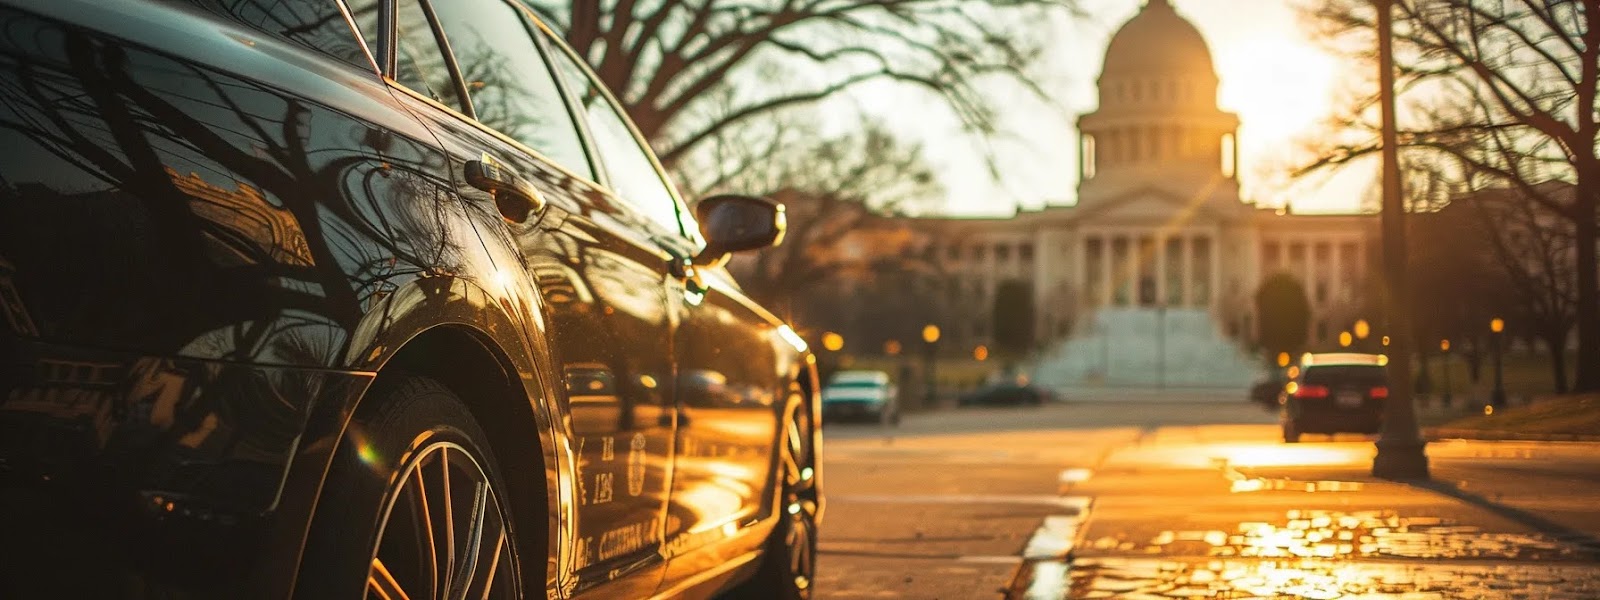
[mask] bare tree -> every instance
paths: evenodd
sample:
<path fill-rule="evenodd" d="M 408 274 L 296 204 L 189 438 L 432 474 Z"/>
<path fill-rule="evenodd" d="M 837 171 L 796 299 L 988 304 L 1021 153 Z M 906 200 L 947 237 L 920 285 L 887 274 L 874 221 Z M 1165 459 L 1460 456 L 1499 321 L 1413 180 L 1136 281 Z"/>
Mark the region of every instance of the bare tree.
<path fill-rule="evenodd" d="M 937 95 L 970 130 L 985 134 L 995 131 L 995 113 L 982 83 L 990 76 L 1009 78 L 1038 91 L 1026 71 L 1044 44 L 1021 33 L 1045 11 L 1072 5 L 1071 0 L 602 0 L 538 1 L 554 19 L 569 44 L 592 65 L 603 83 L 615 91 L 638 126 L 669 166 L 730 127 L 786 109 L 817 103 L 868 82 L 894 81 Z M 715 102 L 718 91 L 735 90 L 733 103 Z M 781 81 L 755 81 L 763 71 L 781 73 Z"/>
<path fill-rule="evenodd" d="M 1518 329 L 1543 343 L 1550 353 L 1552 373 L 1556 392 L 1567 392 L 1566 354 L 1568 341 L 1576 321 L 1576 279 L 1571 259 L 1574 239 L 1570 222 L 1544 208 L 1541 203 L 1528 201 L 1511 189 L 1480 191 L 1468 204 L 1477 228 L 1463 228 L 1477 233 L 1477 239 L 1489 239 L 1493 259 L 1501 277 L 1494 278 L 1506 283 L 1513 307 L 1509 317 Z M 1536 187 L 1543 194 L 1557 196 L 1572 192 L 1571 185 L 1553 182 Z"/>
<path fill-rule="evenodd" d="M 902 144 L 881 128 L 869 125 L 860 132 L 825 139 L 802 127 L 780 127 L 773 131 L 774 141 L 745 151 L 730 149 L 717 162 L 725 167 L 707 184 L 710 191 L 724 189 L 766 194 L 785 204 L 789 212 L 789 228 L 783 245 L 738 258 L 733 267 L 748 290 L 766 301 L 783 304 L 800 292 L 828 280 L 844 277 L 862 278 L 905 261 L 904 246 L 912 240 L 910 233 L 881 220 L 880 216 L 916 209 L 925 199 L 938 196 L 939 189 L 918 148 Z"/>
<path fill-rule="evenodd" d="M 1576 391 L 1600 390 L 1600 266 L 1596 258 L 1597 210 L 1600 204 L 1600 3 L 1596 0 L 1394 0 L 1398 60 L 1414 117 L 1401 125 L 1400 140 L 1410 158 L 1424 156 L 1449 160 L 1466 189 L 1505 187 L 1571 224 L 1571 248 L 1579 341 Z M 1321 149 L 1316 167 L 1341 164 L 1377 150 L 1370 98 L 1355 102 L 1342 124 L 1358 134 L 1341 136 Z M 1312 12 L 1331 40 L 1360 42 L 1375 31 L 1375 14 L 1368 0 L 1330 0 Z M 1538 185 L 1553 178 L 1575 183 L 1574 194 L 1562 197 L 1539 193 Z"/>

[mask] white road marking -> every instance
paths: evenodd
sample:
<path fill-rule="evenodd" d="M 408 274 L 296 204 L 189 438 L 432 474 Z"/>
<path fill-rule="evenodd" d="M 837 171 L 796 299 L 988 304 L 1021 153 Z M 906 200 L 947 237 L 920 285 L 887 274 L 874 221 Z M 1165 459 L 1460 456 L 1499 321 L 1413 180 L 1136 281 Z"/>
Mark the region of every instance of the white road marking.
<path fill-rule="evenodd" d="M 1082 468 L 1072 468 L 1061 471 L 1059 478 L 1059 482 L 1064 485 L 1071 485 L 1084 482 L 1090 479 L 1093 473 L 1092 469 Z"/>
<path fill-rule="evenodd" d="M 1069 565 L 1064 561 L 1041 561 L 1033 564 L 1031 571 L 1031 580 L 1028 587 L 1023 593 L 1022 600 L 1063 600 L 1069 597 L 1070 587 Z"/>
<path fill-rule="evenodd" d="M 1065 557 L 1073 548 L 1082 519 L 1075 515 L 1054 515 L 1045 518 L 1040 526 L 1029 540 L 1023 552 L 1023 558 L 1029 560 L 1061 559 Z"/>

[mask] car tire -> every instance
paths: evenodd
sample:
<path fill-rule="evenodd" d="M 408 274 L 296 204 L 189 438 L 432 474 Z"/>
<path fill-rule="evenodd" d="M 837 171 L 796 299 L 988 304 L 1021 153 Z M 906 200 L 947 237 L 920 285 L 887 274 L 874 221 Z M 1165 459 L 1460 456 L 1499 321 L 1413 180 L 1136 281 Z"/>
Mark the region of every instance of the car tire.
<path fill-rule="evenodd" d="M 397 588 L 410 598 L 521 598 L 520 564 L 511 517 L 502 508 L 512 505 L 485 435 L 464 404 L 448 388 L 429 378 L 389 374 L 380 378 L 349 425 L 330 465 L 302 557 L 297 597 L 332 598 L 402 597 Z M 433 534 L 440 528 L 455 532 L 451 537 Z"/>
<path fill-rule="evenodd" d="M 808 411 L 801 405 L 793 411 L 783 434 L 779 473 L 781 494 L 778 509 L 779 521 L 766 542 L 761 563 L 753 576 L 728 594 L 727 598 L 741 600 L 809 600 L 814 587 L 818 529 L 817 516 L 820 506 L 820 491 L 817 485 L 811 421 Z"/>

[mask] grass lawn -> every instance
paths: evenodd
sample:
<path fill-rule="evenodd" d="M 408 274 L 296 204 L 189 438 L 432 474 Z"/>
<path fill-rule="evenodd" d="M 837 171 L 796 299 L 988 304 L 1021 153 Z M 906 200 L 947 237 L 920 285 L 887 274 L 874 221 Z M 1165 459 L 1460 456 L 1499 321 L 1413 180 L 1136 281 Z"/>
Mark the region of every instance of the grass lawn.
<path fill-rule="evenodd" d="M 1504 385 L 1508 394 L 1514 396 L 1535 396 L 1554 393 L 1554 382 L 1548 357 L 1542 356 L 1517 355 L 1506 357 L 1503 368 Z M 1426 362 L 1430 382 L 1435 393 L 1443 392 L 1448 371 L 1451 392 L 1458 396 L 1477 390 L 1487 390 L 1492 377 L 1493 364 L 1486 358 L 1480 368 L 1479 381 L 1475 386 L 1468 378 L 1469 373 L 1466 361 L 1458 355 L 1452 356 L 1448 370 L 1439 356 L 1433 355 Z M 1569 355 L 1567 376 L 1570 382 L 1575 366 L 1575 358 Z M 1421 363 L 1414 363 L 1416 370 L 1421 368 Z"/>
<path fill-rule="evenodd" d="M 1505 408 L 1490 414 L 1477 414 L 1458 418 L 1439 424 L 1441 429 L 1451 429 L 1539 434 L 1562 434 L 1600 436 L 1600 393 L 1569 396 L 1552 396 L 1539 399 L 1528 405 Z"/>

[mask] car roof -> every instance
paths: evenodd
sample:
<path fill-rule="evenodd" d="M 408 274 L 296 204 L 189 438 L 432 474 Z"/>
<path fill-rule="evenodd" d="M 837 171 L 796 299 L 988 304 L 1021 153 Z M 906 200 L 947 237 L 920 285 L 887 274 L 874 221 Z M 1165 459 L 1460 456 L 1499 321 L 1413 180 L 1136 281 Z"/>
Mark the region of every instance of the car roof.
<path fill-rule="evenodd" d="M 887 373 L 882 371 L 862 370 L 855 370 L 851 371 L 841 371 L 834 374 L 829 380 L 829 384 L 840 383 L 855 383 L 864 382 L 886 384 L 890 382 L 890 377 Z"/>
<path fill-rule="evenodd" d="M 1321 366 L 1365 366 L 1382 367 L 1388 364 L 1388 356 L 1381 354 L 1355 353 L 1307 353 L 1302 358 L 1301 365 L 1306 368 Z"/>

